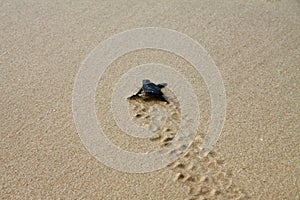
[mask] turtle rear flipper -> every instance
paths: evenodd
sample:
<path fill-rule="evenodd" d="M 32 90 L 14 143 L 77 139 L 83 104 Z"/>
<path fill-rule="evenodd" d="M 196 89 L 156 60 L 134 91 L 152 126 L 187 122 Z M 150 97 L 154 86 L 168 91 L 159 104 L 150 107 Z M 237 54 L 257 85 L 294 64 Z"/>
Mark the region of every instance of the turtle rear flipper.
<path fill-rule="evenodd" d="M 155 97 L 156 99 L 167 103 L 168 105 L 169 103 L 169 102 L 165 97 L 164 95 L 155 95 Z"/>

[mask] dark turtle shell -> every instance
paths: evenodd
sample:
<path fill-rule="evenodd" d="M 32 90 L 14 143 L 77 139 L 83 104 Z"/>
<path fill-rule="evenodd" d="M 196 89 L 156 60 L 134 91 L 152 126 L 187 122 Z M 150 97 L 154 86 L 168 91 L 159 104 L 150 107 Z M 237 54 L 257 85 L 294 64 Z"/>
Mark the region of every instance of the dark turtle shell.
<path fill-rule="evenodd" d="M 149 93 L 153 94 L 162 95 L 161 88 L 163 88 L 159 85 L 153 84 L 155 83 L 150 82 L 150 80 L 143 80 L 143 84 L 142 88 L 145 93 Z"/>

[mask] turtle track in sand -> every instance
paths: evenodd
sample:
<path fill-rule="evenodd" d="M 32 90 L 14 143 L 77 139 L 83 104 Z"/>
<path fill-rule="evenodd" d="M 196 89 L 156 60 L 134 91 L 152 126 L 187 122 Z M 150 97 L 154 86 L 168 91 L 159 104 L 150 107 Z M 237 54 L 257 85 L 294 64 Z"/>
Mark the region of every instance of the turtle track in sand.
<path fill-rule="evenodd" d="M 173 181 L 177 181 L 189 188 L 188 195 L 186 200 L 207 199 L 249 199 L 245 191 L 234 184 L 234 172 L 225 167 L 225 160 L 220 159 L 220 155 L 216 152 L 211 152 L 204 158 L 200 159 L 198 156 L 201 149 L 202 139 L 198 134 L 186 154 L 176 161 L 167 167 L 174 172 Z M 170 104 L 165 104 L 164 102 L 156 101 L 145 101 L 141 99 L 134 100 L 130 100 L 130 112 L 134 117 L 133 119 L 138 123 L 149 125 L 149 129 L 155 133 L 154 137 L 150 138 L 151 141 L 156 143 L 162 148 L 172 142 L 180 125 L 181 118 L 178 100 L 174 96 L 173 98 L 169 98 Z M 165 108 L 166 112 L 159 116 L 152 113 L 159 107 L 159 106 Z"/>

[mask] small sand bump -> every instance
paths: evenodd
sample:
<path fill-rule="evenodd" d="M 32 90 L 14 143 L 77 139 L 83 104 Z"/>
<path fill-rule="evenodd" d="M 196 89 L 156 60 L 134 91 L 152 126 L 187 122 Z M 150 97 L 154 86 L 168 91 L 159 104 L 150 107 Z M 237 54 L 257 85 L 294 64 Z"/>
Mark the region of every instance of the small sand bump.
<path fill-rule="evenodd" d="M 207 157 L 204 158 L 203 159 L 202 157 L 201 162 L 208 163 L 210 162 L 209 158 Z"/>
<path fill-rule="evenodd" d="M 174 168 L 185 168 L 185 165 L 183 163 L 177 162 L 174 164 Z"/>
<path fill-rule="evenodd" d="M 196 180 L 189 174 L 187 174 L 183 179 L 182 181 L 184 181 L 182 182 L 192 181 L 192 182 Z"/>
<path fill-rule="evenodd" d="M 198 198 L 196 197 L 189 197 L 184 200 L 198 200 Z"/>
<path fill-rule="evenodd" d="M 141 114 L 137 114 L 136 113 L 135 117 L 139 118 L 143 116 Z"/>
<path fill-rule="evenodd" d="M 189 194 L 193 196 L 198 194 L 200 190 L 200 188 L 198 187 L 194 188 L 196 187 L 190 187 L 189 190 Z M 195 197 L 194 196 L 194 198 L 195 198 Z"/>
<path fill-rule="evenodd" d="M 225 179 L 226 177 L 226 173 L 222 172 L 220 172 L 217 176 L 219 180 L 221 179 Z"/>
<path fill-rule="evenodd" d="M 178 120 L 180 117 L 178 114 L 178 113 L 175 112 L 171 114 L 171 117 L 174 119 Z"/>
<path fill-rule="evenodd" d="M 169 142 L 173 140 L 174 137 L 169 137 L 167 136 L 163 138 L 162 139 L 161 141 L 165 143 L 165 142 Z"/>
<path fill-rule="evenodd" d="M 211 190 L 209 187 L 205 186 L 201 186 L 200 195 L 208 194 Z"/>
<path fill-rule="evenodd" d="M 232 179 L 223 179 L 223 188 L 228 189 L 231 187 L 232 187 Z"/>
<path fill-rule="evenodd" d="M 215 161 L 214 161 L 209 164 L 209 168 L 214 169 L 214 170 L 218 168 L 219 164 Z"/>
<path fill-rule="evenodd" d="M 163 132 L 168 132 L 173 131 L 169 128 L 167 128 L 163 130 L 165 131 Z"/>
<path fill-rule="evenodd" d="M 184 157 L 187 158 L 191 158 L 191 156 L 192 156 L 190 152 L 186 152 L 188 153 L 185 153 Z"/>
<path fill-rule="evenodd" d="M 200 177 L 202 178 L 199 179 L 200 182 L 207 182 L 208 181 L 208 177 L 204 175 Z"/>
<path fill-rule="evenodd" d="M 214 184 L 215 182 L 213 177 L 209 175 L 202 175 L 199 179 L 200 182 L 208 184 Z"/>
<path fill-rule="evenodd" d="M 196 187 L 192 192 L 192 195 L 197 196 L 201 195 L 205 195 L 210 194 L 208 193 L 212 190 L 208 187 L 206 186 L 200 186 Z"/>
<path fill-rule="evenodd" d="M 210 196 L 213 196 L 221 194 L 221 192 L 219 190 L 213 189 L 210 191 Z"/>
<path fill-rule="evenodd" d="M 219 159 L 217 160 L 216 161 L 218 165 L 223 165 L 225 161 L 220 159 Z"/>
<path fill-rule="evenodd" d="M 173 181 L 183 180 L 185 176 L 181 173 L 177 173 L 174 178 L 173 180 L 175 180 Z"/>
<path fill-rule="evenodd" d="M 228 170 L 227 172 L 226 170 L 226 176 L 229 177 L 233 177 L 234 175 L 232 170 Z"/>
<path fill-rule="evenodd" d="M 149 139 L 152 141 L 156 141 L 160 139 L 161 139 L 161 135 L 157 134 Z"/>
<path fill-rule="evenodd" d="M 150 131 L 151 131 L 155 133 L 155 132 L 159 131 L 159 127 L 153 124 L 149 127 Z"/>
<path fill-rule="evenodd" d="M 183 144 L 184 145 L 180 145 L 180 148 L 179 146 L 178 150 L 183 151 L 185 151 L 186 150 L 188 146 Z"/>
<path fill-rule="evenodd" d="M 186 168 L 189 170 L 195 169 L 194 168 L 194 163 L 189 163 Z"/>
<path fill-rule="evenodd" d="M 165 143 L 161 143 L 160 146 L 163 147 L 168 147 L 166 146 L 170 145 L 170 142 L 163 142 Z"/>
<path fill-rule="evenodd" d="M 176 154 L 177 151 L 173 149 L 174 150 L 169 151 L 168 154 Z"/>

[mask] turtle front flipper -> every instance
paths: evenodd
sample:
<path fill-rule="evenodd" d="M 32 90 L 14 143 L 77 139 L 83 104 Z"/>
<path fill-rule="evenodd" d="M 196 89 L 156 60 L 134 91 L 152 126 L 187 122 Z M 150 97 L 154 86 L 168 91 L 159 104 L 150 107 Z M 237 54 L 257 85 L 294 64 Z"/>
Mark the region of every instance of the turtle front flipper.
<path fill-rule="evenodd" d="M 163 88 L 167 86 L 167 83 L 162 83 L 157 85 L 159 88 Z"/>
<path fill-rule="evenodd" d="M 138 96 L 142 93 L 143 89 L 142 88 L 134 95 L 137 96 Z"/>
<path fill-rule="evenodd" d="M 141 96 L 138 96 L 142 93 L 143 89 L 141 88 L 137 93 L 127 98 L 130 99 L 135 99 Z"/>

